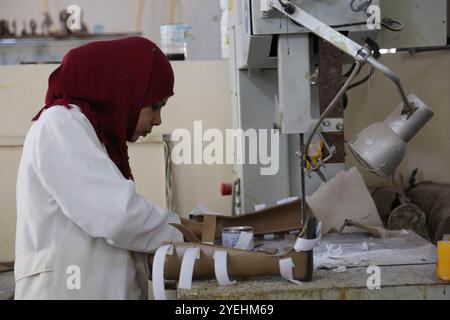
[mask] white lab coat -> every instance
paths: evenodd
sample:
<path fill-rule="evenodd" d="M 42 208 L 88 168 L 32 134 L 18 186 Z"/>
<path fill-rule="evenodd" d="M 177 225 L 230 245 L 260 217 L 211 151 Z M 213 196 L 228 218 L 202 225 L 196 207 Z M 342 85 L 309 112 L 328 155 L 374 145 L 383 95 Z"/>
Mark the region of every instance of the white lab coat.
<path fill-rule="evenodd" d="M 33 124 L 26 138 L 18 175 L 17 190 L 17 222 L 15 276 L 16 284 L 15 299 L 146 299 L 149 270 L 145 253 L 155 251 L 165 240 L 182 241 L 182 234 L 168 224 L 180 221 L 177 215 L 155 205 L 136 194 L 134 181 L 126 180 L 108 156 L 106 150 L 99 140 L 92 125 L 75 105 L 71 110 L 59 105 L 43 112 L 39 120 Z"/>

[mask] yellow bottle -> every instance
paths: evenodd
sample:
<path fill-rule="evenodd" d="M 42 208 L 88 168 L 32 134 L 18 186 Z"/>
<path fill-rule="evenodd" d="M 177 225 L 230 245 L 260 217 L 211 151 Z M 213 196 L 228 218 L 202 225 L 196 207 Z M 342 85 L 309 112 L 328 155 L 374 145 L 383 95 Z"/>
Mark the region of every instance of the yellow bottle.
<path fill-rule="evenodd" d="M 450 241 L 439 241 L 437 247 L 438 256 L 437 271 L 437 277 L 445 281 L 450 281 Z"/>

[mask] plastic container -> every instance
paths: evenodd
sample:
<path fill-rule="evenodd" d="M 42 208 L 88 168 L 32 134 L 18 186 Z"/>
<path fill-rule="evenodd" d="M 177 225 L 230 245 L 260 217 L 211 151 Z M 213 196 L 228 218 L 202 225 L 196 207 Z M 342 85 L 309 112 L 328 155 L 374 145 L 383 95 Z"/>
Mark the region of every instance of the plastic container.
<path fill-rule="evenodd" d="M 238 227 L 223 227 L 222 230 L 222 246 L 230 248 L 234 248 L 238 242 L 239 239 L 242 232 L 245 232 L 254 233 L 254 229 L 253 227 L 245 226 L 242 226 Z M 253 249 L 254 245 L 253 244 L 253 237 L 252 240 L 250 244 L 250 249 Z"/>
<path fill-rule="evenodd" d="M 450 241 L 440 241 L 437 245 L 438 258 L 437 267 L 437 277 L 445 281 L 450 281 Z"/>
<path fill-rule="evenodd" d="M 187 24 L 164 24 L 160 26 L 161 40 L 161 49 L 166 55 L 170 60 L 185 60 L 187 57 L 187 40 L 192 37 L 192 29 L 191 25 Z"/>

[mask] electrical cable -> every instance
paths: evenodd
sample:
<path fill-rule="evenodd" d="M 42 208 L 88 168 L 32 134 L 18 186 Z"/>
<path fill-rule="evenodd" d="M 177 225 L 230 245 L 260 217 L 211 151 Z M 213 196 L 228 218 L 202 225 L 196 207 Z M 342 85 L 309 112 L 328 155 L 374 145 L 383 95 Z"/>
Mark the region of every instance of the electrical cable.
<path fill-rule="evenodd" d="M 348 78 L 353 71 L 356 66 L 356 63 L 357 62 L 353 63 L 351 67 L 343 76 L 343 78 Z M 360 72 L 356 75 L 358 76 L 361 71 L 360 69 Z"/>
<path fill-rule="evenodd" d="M 373 57 L 378 60 L 381 56 L 380 49 L 379 45 L 372 39 L 371 38 L 367 38 L 365 42 L 371 51 Z M 372 67 L 368 75 L 362 79 L 355 83 L 350 85 L 347 90 L 348 91 L 357 87 L 365 83 L 371 79 L 375 72 L 375 68 L 373 67 Z M 344 77 L 348 77 L 348 73 L 349 74 L 353 71 L 356 66 L 354 62 L 351 68 L 344 76 Z"/>
<path fill-rule="evenodd" d="M 305 161 L 312 162 L 309 156 L 309 148 L 313 138 L 321 126 L 324 120 L 335 106 L 337 102 L 344 95 L 351 83 L 359 72 L 362 66 L 358 62 L 356 66 L 349 77 L 339 91 L 332 100 L 323 113 L 320 118 L 317 122 L 314 128 L 308 137 L 306 141 L 304 149 L 302 151 L 301 157 L 301 161 Z"/>
<path fill-rule="evenodd" d="M 348 97 L 347 93 L 344 93 L 343 98 L 343 108 L 345 111 L 348 105 Z"/>
<path fill-rule="evenodd" d="M 355 83 L 350 85 L 347 90 L 347 92 L 365 83 L 371 79 L 375 72 L 375 68 L 373 67 L 372 67 L 368 75 L 359 81 Z"/>
<path fill-rule="evenodd" d="M 343 76 L 344 78 L 348 78 L 353 71 L 356 66 L 356 62 L 354 62 L 351 67 Z"/>

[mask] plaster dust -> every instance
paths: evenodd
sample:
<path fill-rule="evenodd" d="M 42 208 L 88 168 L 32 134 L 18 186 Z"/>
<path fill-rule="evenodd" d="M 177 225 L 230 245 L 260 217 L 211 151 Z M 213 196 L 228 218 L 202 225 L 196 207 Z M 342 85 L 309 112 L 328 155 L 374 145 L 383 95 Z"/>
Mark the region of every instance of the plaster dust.
<path fill-rule="evenodd" d="M 334 269 L 342 266 L 349 267 L 365 267 L 373 265 L 382 266 L 420 264 L 432 264 L 436 263 L 436 247 L 424 239 L 412 232 L 405 232 L 405 229 L 400 231 L 388 231 L 388 237 L 384 239 L 378 239 L 366 234 L 327 235 L 323 237 L 321 242 L 314 253 L 314 264 L 315 268 Z M 334 252 L 340 248 L 340 255 L 334 255 L 330 256 L 330 249 Z"/>

